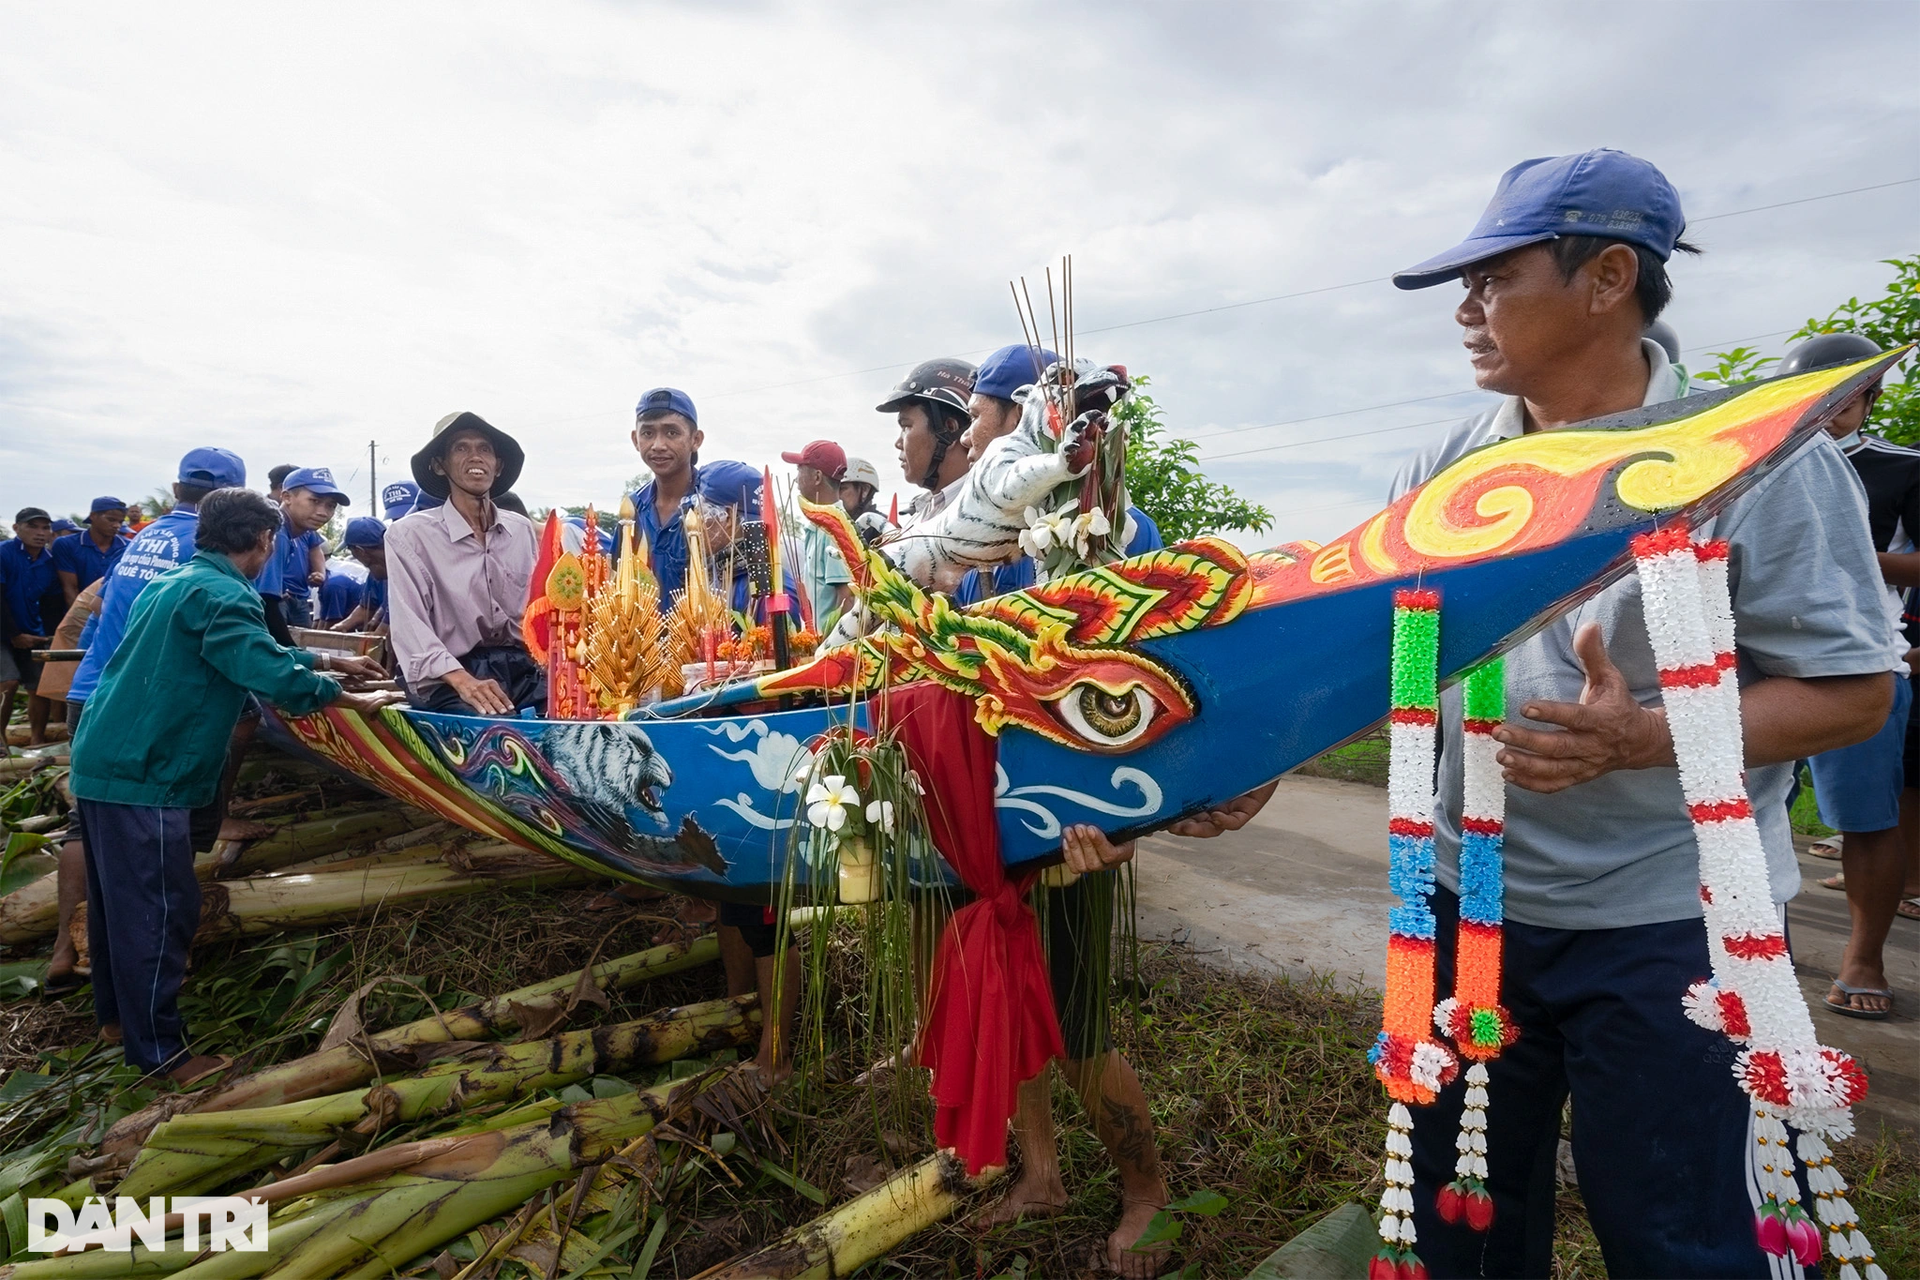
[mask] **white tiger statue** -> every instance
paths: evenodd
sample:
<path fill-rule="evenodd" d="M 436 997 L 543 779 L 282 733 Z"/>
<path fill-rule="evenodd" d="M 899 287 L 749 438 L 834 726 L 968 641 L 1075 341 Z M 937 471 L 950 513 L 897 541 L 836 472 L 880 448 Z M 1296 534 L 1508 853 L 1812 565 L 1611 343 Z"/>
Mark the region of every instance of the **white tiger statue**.
<path fill-rule="evenodd" d="M 1089 361 L 1078 361 L 1071 417 L 1056 446 L 1047 425 L 1047 397 L 1041 385 L 1024 388 L 1015 395 L 1024 407 L 1016 430 L 992 442 L 967 474 L 958 495 L 938 513 L 912 524 L 880 549 L 909 578 L 927 588 L 950 588 L 966 570 L 1006 564 L 1021 554 L 1020 535 L 1027 529 L 1027 508 L 1048 510 L 1055 489 L 1087 473 L 1096 456 L 1096 447 L 1109 422 L 1105 413 L 1131 390 L 1123 368 L 1095 368 Z M 1057 375 L 1052 365 L 1043 376 L 1043 383 Z"/>

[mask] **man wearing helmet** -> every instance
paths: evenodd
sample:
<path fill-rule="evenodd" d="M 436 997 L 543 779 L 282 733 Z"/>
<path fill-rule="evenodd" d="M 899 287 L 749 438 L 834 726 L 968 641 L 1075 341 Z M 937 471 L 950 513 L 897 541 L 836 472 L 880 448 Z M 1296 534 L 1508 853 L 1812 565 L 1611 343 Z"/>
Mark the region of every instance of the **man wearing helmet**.
<path fill-rule="evenodd" d="M 967 405 L 973 389 L 976 367 L 960 359 L 940 358 L 917 364 L 877 408 L 878 412 L 895 414 L 899 430 L 896 448 L 905 479 L 924 490 L 907 505 L 907 525 L 938 513 L 955 496 L 970 464 L 960 439 L 970 424 Z"/>
<path fill-rule="evenodd" d="M 1883 947 L 1907 883 L 1907 857 L 1900 824 L 1903 789 L 1909 806 L 1916 803 L 1911 759 L 1904 766 L 1914 677 L 1896 679 L 1893 710 L 1879 732 L 1862 742 L 1811 757 L 1809 762 L 1822 821 L 1840 833 L 1843 873 L 1852 925 L 1839 969 L 1825 1003 L 1835 1014 L 1868 1020 L 1884 1020 L 1891 1012 L 1894 997 L 1884 968 Z M 1873 544 L 1886 586 L 1890 628 L 1899 631 L 1904 597 L 1920 586 L 1920 451 L 1861 433 L 1881 390 L 1877 382 L 1840 411 L 1828 428 L 1864 485 Z M 1879 345 L 1861 334 L 1844 332 L 1817 335 L 1790 350 L 1780 363 L 1780 374 L 1802 373 L 1878 356 Z"/>

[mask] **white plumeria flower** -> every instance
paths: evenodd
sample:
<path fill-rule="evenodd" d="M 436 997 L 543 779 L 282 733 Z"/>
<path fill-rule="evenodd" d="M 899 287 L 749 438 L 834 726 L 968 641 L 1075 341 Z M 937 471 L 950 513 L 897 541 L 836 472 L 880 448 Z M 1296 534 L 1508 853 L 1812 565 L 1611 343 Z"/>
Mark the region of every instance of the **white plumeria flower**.
<path fill-rule="evenodd" d="M 917 775 L 917 771 L 909 770 L 905 776 L 906 782 L 916 795 L 925 795 L 925 789 Z"/>
<path fill-rule="evenodd" d="M 868 822 L 874 825 L 886 834 L 891 835 L 894 829 L 894 806 L 891 801 L 875 800 L 867 805 L 865 815 Z"/>
<path fill-rule="evenodd" d="M 1025 510 L 1029 528 L 1020 535 L 1020 546 L 1030 555 L 1039 556 L 1052 546 L 1064 547 L 1070 546 L 1075 533 L 1073 516 L 1078 504 L 1075 499 L 1050 512 L 1041 512 L 1031 506 Z"/>
<path fill-rule="evenodd" d="M 823 827 L 831 832 L 839 832 L 848 822 L 847 808 L 851 805 L 857 812 L 860 800 L 857 790 L 847 783 L 844 775 L 828 775 L 811 787 L 807 795 L 809 824 L 817 828 Z"/>

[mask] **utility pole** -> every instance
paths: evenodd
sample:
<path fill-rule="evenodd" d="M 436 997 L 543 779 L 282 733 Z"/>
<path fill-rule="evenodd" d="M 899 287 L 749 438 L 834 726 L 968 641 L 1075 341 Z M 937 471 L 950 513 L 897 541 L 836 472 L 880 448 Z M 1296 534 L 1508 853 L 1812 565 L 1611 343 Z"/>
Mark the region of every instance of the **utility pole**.
<path fill-rule="evenodd" d="M 370 440 L 369 445 L 370 505 L 370 511 L 376 513 L 380 512 L 379 489 L 377 477 L 376 441 Z"/>

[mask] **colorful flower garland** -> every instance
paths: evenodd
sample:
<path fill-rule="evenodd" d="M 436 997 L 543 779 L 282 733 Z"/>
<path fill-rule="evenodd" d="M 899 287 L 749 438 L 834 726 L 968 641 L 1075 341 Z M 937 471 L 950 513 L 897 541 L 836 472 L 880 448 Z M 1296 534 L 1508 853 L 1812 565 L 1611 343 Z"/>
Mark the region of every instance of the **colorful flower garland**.
<path fill-rule="evenodd" d="M 1851 1105 L 1866 1094 L 1866 1078 L 1849 1056 L 1820 1045 L 1793 970 L 1744 776 L 1743 739 L 1725 542 L 1693 545 L 1686 525 L 1677 523 L 1633 540 L 1646 614 L 1682 788 L 1696 834 L 1704 915 L 1714 976 L 1686 992 L 1685 1008 L 1696 1023 L 1745 1045 L 1734 1064 L 1736 1078 L 1753 1101 L 1764 1201 L 1756 1221 L 1760 1245 L 1776 1257 L 1791 1251 L 1803 1266 L 1819 1262 L 1819 1230 L 1800 1206 L 1786 1121 L 1803 1131 L 1798 1147 L 1841 1280 L 1872 1280 L 1883 1280 L 1825 1143 L 1852 1135 Z"/>
<path fill-rule="evenodd" d="M 1395 592 L 1391 671 L 1389 802 L 1390 886 L 1400 903 L 1390 910 L 1383 1026 L 1368 1056 L 1391 1099 L 1380 1232 L 1384 1245 L 1369 1265 L 1370 1280 L 1422 1280 L 1427 1273 L 1414 1251 L 1410 1103 L 1427 1104 L 1459 1069 L 1453 1053 L 1431 1035 L 1435 992 L 1435 921 L 1429 901 L 1434 886 L 1433 764 L 1438 722 L 1437 682 L 1439 595 L 1431 590 L 1405 589 Z"/>
<path fill-rule="evenodd" d="M 1459 1054 L 1473 1062 L 1465 1074 L 1467 1087 L 1457 1140 L 1456 1178 L 1436 1195 L 1436 1210 L 1449 1224 L 1465 1220 L 1474 1230 L 1486 1230 L 1493 1219 L 1493 1202 L 1486 1188 L 1487 1064 L 1519 1036 L 1510 1014 L 1501 1003 L 1504 877 L 1503 860 L 1505 784 L 1497 756 L 1501 746 L 1492 735 L 1505 716 L 1504 664 L 1497 658 L 1467 675 L 1463 695 L 1463 807 L 1458 861 L 1459 913 L 1455 944 L 1455 991 L 1433 1009 L 1436 1028 L 1452 1039 Z"/>

